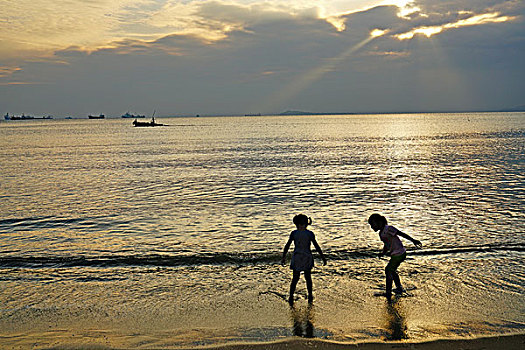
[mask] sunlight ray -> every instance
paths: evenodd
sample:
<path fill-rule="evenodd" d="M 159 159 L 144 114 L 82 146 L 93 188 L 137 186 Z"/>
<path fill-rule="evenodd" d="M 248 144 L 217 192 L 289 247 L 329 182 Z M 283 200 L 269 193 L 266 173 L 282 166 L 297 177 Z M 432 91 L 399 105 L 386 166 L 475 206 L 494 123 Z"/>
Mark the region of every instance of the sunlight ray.
<path fill-rule="evenodd" d="M 369 36 L 365 39 L 334 57 L 328 59 L 322 64 L 312 69 L 301 75 L 281 89 L 276 92 L 261 106 L 260 106 L 254 110 L 264 110 L 276 106 L 280 106 L 299 94 L 304 90 L 323 77 L 327 73 L 334 71 L 337 67 L 340 64 L 353 54 L 373 40 L 386 34 L 387 30 L 375 29 L 371 31 Z"/>

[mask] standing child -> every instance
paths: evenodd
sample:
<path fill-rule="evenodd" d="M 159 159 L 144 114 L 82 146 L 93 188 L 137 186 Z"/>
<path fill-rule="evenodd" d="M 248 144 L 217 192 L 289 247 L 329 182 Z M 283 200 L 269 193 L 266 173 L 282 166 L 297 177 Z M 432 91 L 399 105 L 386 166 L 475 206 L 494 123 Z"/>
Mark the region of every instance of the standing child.
<path fill-rule="evenodd" d="M 387 225 L 387 219 L 383 216 L 379 214 L 373 214 L 369 217 L 368 222 L 374 231 L 379 231 L 379 235 L 384 244 L 383 250 L 380 256 L 386 255 L 391 257 L 390 260 L 385 269 L 386 277 L 386 289 L 385 296 L 389 299 L 391 298 L 392 290 L 392 282 L 394 282 L 396 286 L 395 293 L 400 294 L 404 292 L 397 270 L 398 266 L 406 259 L 406 250 L 398 236 L 400 236 L 411 241 L 417 248 L 421 248 L 422 246 L 421 242 L 400 231 L 393 226 Z"/>
<path fill-rule="evenodd" d="M 293 221 L 297 228 L 290 235 L 289 239 L 284 248 L 281 264 L 284 266 L 286 255 L 293 240 L 294 244 L 294 250 L 291 262 L 291 268 L 293 271 L 293 276 L 290 287 L 289 303 L 292 305 L 294 301 L 293 297 L 301 271 L 303 271 L 307 286 L 308 294 L 308 302 L 313 303 L 313 298 L 311 274 L 311 270 L 314 265 L 314 261 L 310 246 L 312 242 L 316 250 L 320 255 L 323 261 L 324 265 L 326 265 L 326 260 L 320 247 L 316 241 L 313 232 L 307 229 L 307 226 L 312 224 L 312 219 L 300 213 L 299 215 L 294 216 Z"/>

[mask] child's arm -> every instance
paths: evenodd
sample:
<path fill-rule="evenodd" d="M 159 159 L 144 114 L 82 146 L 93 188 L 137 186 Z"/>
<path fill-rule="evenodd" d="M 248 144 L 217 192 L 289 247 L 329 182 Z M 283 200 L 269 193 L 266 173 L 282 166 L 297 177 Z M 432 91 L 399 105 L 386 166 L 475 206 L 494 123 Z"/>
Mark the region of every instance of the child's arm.
<path fill-rule="evenodd" d="M 421 249 L 422 247 L 422 243 L 418 240 L 413 238 L 407 234 L 400 231 L 398 231 L 397 234 L 402 237 L 411 241 L 417 248 Z"/>
<path fill-rule="evenodd" d="M 293 240 L 293 239 L 294 238 L 290 237 L 284 248 L 283 255 L 282 254 L 281 264 L 284 265 L 285 263 L 286 255 Z"/>
<path fill-rule="evenodd" d="M 321 257 L 323 261 L 323 264 L 326 265 L 327 263 L 327 261 L 320 247 L 316 241 L 317 240 L 313 239 L 312 242 L 316 250 L 319 254 Z"/>

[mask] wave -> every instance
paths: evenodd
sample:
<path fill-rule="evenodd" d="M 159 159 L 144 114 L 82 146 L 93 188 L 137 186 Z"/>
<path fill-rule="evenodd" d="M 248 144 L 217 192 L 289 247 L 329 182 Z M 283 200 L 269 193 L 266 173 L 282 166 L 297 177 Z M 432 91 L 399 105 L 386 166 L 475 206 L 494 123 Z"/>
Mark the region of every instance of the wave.
<path fill-rule="evenodd" d="M 0 219 L 0 228 L 6 230 L 26 230 L 46 228 L 51 228 L 69 226 L 73 225 L 84 226 L 96 225 L 103 220 L 108 220 L 113 218 L 107 216 L 103 216 L 83 218 L 79 217 L 73 218 L 60 218 L 52 216 L 39 216 L 35 217 Z M 114 222 L 118 224 L 120 222 Z"/>
<path fill-rule="evenodd" d="M 466 246 L 450 248 L 446 248 L 429 250 L 417 250 L 411 251 L 411 255 L 436 255 L 453 254 L 470 253 L 474 253 L 478 252 L 481 253 L 499 251 L 510 251 L 521 252 L 525 251 L 525 244 L 509 244 L 507 245 L 493 245 L 471 246 Z"/>
<path fill-rule="evenodd" d="M 415 250 L 417 249 L 407 249 L 409 255 L 414 256 L 452 255 L 470 253 L 488 253 L 497 251 L 520 252 L 525 252 L 525 243 L 514 243 L 512 244 L 499 244 L 485 245 L 459 246 L 451 247 L 447 246 Z M 326 255 L 333 260 L 348 260 L 358 258 L 366 258 L 377 257 L 379 250 L 359 250 L 357 251 L 351 251 L 329 252 L 331 253 Z"/>
<path fill-rule="evenodd" d="M 281 258 L 281 252 L 263 252 L 259 253 L 218 253 L 187 255 L 162 255 L 158 254 L 146 255 L 121 255 L 81 256 L 0 256 L 0 268 L 59 268 L 82 267 L 167 267 L 213 265 L 253 265 L 278 263 Z M 518 252 L 525 252 L 525 243 L 518 244 L 449 247 L 442 247 L 434 249 L 410 250 L 408 254 L 418 256 L 449 255 L 471 253 L 488 253 L 497 251 Z M 327 251 L 325 255 L 329 261 L 341 261 L 359 259 L 369 259 L 377 257 L 378 250 L 351 250 Z"/>
<path fill-rule="evenodd" d="M 217 253 L 215 254 L 189 255 L 145 255 L 141 256 L 131 255 L 80 256 L 51 256 L 39 257 L 35 256 L 23 257 L 0 257 L 0 267 L 23 268 L 57 268 L 80 267 L 116 267 L 133 266 L 156 267 L 195 266 L 201 265 L 250 264 L 261 264 L 270 263 L 280 260 L 280 254 L 241 254 Z"/>

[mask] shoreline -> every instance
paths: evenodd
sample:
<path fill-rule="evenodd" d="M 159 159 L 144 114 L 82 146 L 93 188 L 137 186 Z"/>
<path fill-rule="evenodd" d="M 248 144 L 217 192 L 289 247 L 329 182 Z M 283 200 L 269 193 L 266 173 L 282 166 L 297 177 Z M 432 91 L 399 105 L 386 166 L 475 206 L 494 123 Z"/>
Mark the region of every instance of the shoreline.
<path fill-rule="evenodd" d="M 323 350 L 350 350 L 354 349 L 369 350 L 403 349 L 418 350 L 491 350 L 495 349 L 514 350 L 520 350 L 525 349 L 525 332 L 496 334 L 479 336 L 455 337 L 442 337 L 401 340 L 382 340 L 382 338 L 374 338 L 352 341 L 342 341 L 319 338 L 288 337 L 270 341 L 234 341 L 218 342 L 198 345 L 189 343 L 183 344 L 184 340 L 197 341 L 194 337 L 182 337 L 171 332 L 155 335 L 134 332 L 123 334 L 110 334 L 113 332 L 106 330 L 100 330 L 93 332 L 81 331 L 61 333 L 60 330 L 39 332 L 31 334 L 24 333 L 0 334 L 0 349 L 27 349 L 70 350 L 77 349 L 87 350 L 91 349 L 102 350 L 164 349 L 181 350 L 308 350 L 312 349 Z"/>
<path fill-rule="evenodd" d="M 454 350 L 459 349 L 480 350 L 493 349 L 520 350 L 525 348 L 525 333 L 517 333 L 515 334 L 452 339 L 446 338 L 439 338 L 431 340 L 415 341 L 385 341 L 341 342 L 318 339 L 313 338 L 309 339 L 294 337 L 273 342 L 251 343 L 239 343 L 198 347 L 183 348 L 179 350 L 195 350 L 199 349 L 216 350 L 261 350 L 265 349 L 272 350 L 290 350 L 309 349 L 332 350 L 346 350 L 351 349 L 372 350 L 395 349 L 426 350 Z"/>

